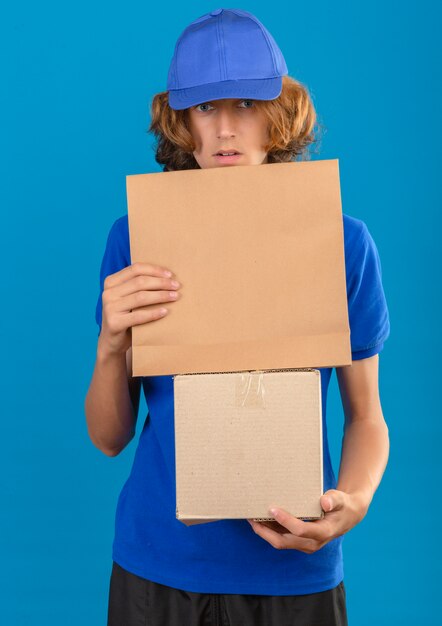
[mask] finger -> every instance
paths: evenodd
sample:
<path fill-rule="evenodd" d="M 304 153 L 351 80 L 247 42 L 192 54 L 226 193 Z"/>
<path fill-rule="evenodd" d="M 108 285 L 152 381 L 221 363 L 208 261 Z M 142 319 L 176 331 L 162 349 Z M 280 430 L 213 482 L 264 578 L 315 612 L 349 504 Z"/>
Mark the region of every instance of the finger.
<path fill-rule="evenodd" d="M 323 541 L 330 537 L 331 533 L 331 527 L 329 521 L 325 518 L 320 520 L 304 521 L 297 518 L 283 509 L 279 508 L 272 508 L 271 513 L 275 518 L 277 522 L 289 530 L 291 534 L 301 538 L 311 539 L 319 541 Z"/>
<path fill-rule="evenodd" d="M 344 508 L 347 494 L 339 490 L 328 490 L 321 496 L 320 500 L 321 506 L 325 512 L 336 511 Z"/>
<path fill-rule="evenodd" d="M 112 288 L 106 287 L 103 293 L 103 302 L 107 300 L 111 302 L 117 301 L 126 296 L 148 291 L 154 292 L 159 290 L 166 291 L 178 291 L 181 285 L 179 282 L 169 278 L 161 277 L 156 277 L 145 275 L 139 275 L 129 279 L 123 283 Z"/>
<path fill-rule="evenodd" d="M 126 328 L 131 327 L 160 319 L 164 317 L 169 314 L 169 309 L 165 307 L 153 307 L 155 308 L 143 309 L 136 309 L 129 313 L 124 314 L 122 317 Z"/>
<path fill-rule="evenodd" d="M 125 282 L 129 279 L 141 275 L 151 275 L 153 276 L 169 278 L 166 274 L 166 272 L 170 272 L 173 278 L 173 272 L 162 266 L 154 264 L 137 262 L 130 265 L 115 273 L 108 275 L 104 281 L 106 288 L 111 288 L 119 285 Z"/>
<path fill-rule="evenodd" d="M 176 289 L 171 291 L 161 290 L 140 290 L 132 286 L 137 284 L 142 287 L 147 282 L 152 287 L 165 285 L 169 286 L 170 279 L 144 276 L 138 276 L 117 287 L 108 289 L 103 292 L 103 315 L 108 319 L 108 323 L 113 332 L 119 332 L 132 326 L 138 325 L 164 317 L 170 311 L 164 307 L 152 307 L 157 304 L 171 303 L 181 297 Z M 129 295 L 121 296 L 126 291 L 130 291 Z M 131 314 L 137 311 L 136 315 Z"/>
<path fill-rule="evenodd" d="M 138 308 L 161 303 L 170 303 L 179 299 L 182 296 L 176 291 L 137 291 L 137 292 L 112 302 L 112 307 L 114 311 L 121 312 L 129 312 Z"/>
<path fill-rule="evenodd" d="M 181 287 L 181 283 L 173 278 L 159 277 L 155 277 L 147 275 L 138 275 L 121 284 L 115 291 L 121 296 L 128 295 L 137 291 L 146 290 L 150 291 L 161 290 L 177 290 Z"/>
<path fill-rule="evenodd" d="M 260 520 L 260 524 L 265 526 L 279 533 L 284 534 L 282 533 L 287 533 L 287 528 L 286 528 L 275 521 Z"/>
<path fill-rule="evenodd" d="M 136 309 L 132 312 L 118 313 L 117 314 L 113 313 L 107 317 L 107 325 L 111 332 L 118 333 L 134 326 L 157 320 L 166 316 L 170 311 L 165 307 L 150 307 L 147 309 Z"/>
<path fill-rule="evenodd" d="M 180 294 L 176 292 L 160 291 L 138 291 L 138 292 L 111 302 L 106 304 L 106 315 L 113 318 L 113 327 L 114 331 L 121 328 L 119 324 L 124 328 L 145 323 L 165 316 L 169 312 L 169 308 L 155 306 L 153 305 L 171 303 L 180 298 Z"/>
<path fill-rule="evenodd" d="M 262 538 L 270 543 L 274 547 L 278 549 L 296 549 L 301 551 L 310 553 L 318 549 L 317 541 L 310 539 L 297 537 L 289 533 L 282 534 L 273 530 L 259 522 L 255 522 L 251 520 L 248 520 L 254 531 Z"/>

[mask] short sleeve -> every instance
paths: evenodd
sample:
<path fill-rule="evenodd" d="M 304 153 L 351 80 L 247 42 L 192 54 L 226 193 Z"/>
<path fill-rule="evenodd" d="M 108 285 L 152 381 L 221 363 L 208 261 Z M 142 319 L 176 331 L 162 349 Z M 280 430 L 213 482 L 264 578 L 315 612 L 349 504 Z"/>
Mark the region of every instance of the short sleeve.
<path fill-rule="evenodd" d="M 370 357 L 380 352 L 383 348 L 384 344 L 390 333 L 389 313 L 382 282 L 382 269 L 377 247 L 365 223 L 359 220 L 353 220 L 354 224 L 358 224 L 358 233 L 353 238 L 352 250 L 346 250 L 346 257 L 347 291 L 352 361 Z"/>
<path fill-rule="evenodd" d="M 99 328 L 98 335 L 100 334 L 102 322 L 102 295 L 104 287 L 104 282 L 107 276 L 121 270 L 131 264 L 128 225 L 128 220 L 127 215 L 116 220 L 111 227 L 109 231 L 101 264 L 99 279 L 99 294 L 96 305 L 96 310 L 95 314 L 96 322 Z"/>

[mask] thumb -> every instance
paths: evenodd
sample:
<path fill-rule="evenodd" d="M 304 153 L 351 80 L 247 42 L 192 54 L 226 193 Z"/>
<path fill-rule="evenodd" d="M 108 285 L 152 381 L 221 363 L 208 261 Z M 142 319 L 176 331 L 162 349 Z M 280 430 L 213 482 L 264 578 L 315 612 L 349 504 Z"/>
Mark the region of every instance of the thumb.
<path fill-rule="evenodd" d="M 334 499 L 329 490 L 322 495 L 320 499 L 320 503 L 324 511 L 327 512 L 332 511 L 335 505 Z"/>

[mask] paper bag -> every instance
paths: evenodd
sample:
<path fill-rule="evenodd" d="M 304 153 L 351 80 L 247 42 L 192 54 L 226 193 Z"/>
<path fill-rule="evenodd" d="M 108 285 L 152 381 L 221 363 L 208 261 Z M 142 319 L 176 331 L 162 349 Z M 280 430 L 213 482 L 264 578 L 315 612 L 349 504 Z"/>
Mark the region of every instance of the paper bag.
<path fill-rule="evenodd" d="M 139 261 L 162 265 L 172 270 L 181 284 L 179 300 L 165 304 L 170 312 L 163 318 L 132 327 L 133 376 L 240 371 L 260 369 L 343 366 L 351 363 L 350 336 L 347 305 L 342 213 L 339 178 L 338 159 L 225 167 L 132 175 L 127 176 L 128 219 L 132 263 Z"/>

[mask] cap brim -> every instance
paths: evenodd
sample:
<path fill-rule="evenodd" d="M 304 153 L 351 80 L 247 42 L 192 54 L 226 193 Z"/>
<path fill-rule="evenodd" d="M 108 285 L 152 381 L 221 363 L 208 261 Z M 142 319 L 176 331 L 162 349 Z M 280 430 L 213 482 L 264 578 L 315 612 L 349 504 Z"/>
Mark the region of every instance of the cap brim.
<path fill-rule="evenodd" d="M 280 95 L 282 88 L 282 76 L 265 79 L 248 79 L 230 80 L 206 84 L 188 88 L 175 90 L 169 90 L 168 97 L 170 107 L 176 110 L 180 110 L 206 102 L 226 98 L 247 98 L 261 100 L 272 100 L 276 98 Z"/>

